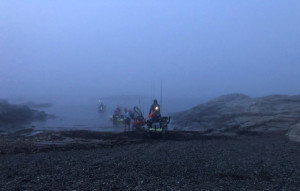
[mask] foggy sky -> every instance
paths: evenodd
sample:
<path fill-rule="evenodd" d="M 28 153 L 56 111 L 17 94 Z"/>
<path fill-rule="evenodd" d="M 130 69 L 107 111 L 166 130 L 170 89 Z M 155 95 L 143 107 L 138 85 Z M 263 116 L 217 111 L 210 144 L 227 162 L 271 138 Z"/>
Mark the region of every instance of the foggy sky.
<path fill-rule="evenodd" d="M 210 98 L 229 93 L 242 93 L 252 96 L 259 96 L 273 94 L 300 94 L 300 0 L 254 0 L 250 1 L 230 0 L 181 1 L 177 0 L 126 1 L 106 0 L 69 1 L 65 0 L 29 0 L 23 1 L 1 0 L 0 8 L 0 98 L 23 97 L 94 97 L 116 95 L 129 95 L 160 96 L 160 84 L 162 80 L 164 99 L 179 99 Z"/>

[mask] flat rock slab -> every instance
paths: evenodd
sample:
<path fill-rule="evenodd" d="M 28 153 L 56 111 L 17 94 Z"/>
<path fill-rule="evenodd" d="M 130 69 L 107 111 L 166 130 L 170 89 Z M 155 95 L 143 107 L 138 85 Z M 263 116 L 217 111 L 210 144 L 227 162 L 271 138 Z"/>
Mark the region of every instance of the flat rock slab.
<path fill-rule="evenodd" d="M 291 127 L 289 131 L 288 131 L 286 135 L 287 135 L 289 139 L 293 141 L 300 142 L 300 123 L 296 124 L 295 126 Z"/>

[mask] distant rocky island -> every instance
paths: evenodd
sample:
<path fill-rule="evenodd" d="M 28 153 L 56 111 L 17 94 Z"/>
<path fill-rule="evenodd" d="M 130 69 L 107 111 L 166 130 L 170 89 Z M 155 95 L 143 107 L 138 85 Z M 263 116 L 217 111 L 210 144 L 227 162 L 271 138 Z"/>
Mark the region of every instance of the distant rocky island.
<path fill-rule="evenodd" d="M 30 124 L 31 122 L 40 121 L 45 121 L 49 116 L 49 115 L 42 111 L 32 109 L 27 105 L 20 105 L 7 103 L 9 102 L 0 98 L 0 127 L 15 127 L 26 124 Z"/>
<path fill-rule="evenodd" d="M 176 113 L 172 115 L 172 124 L 174 129 L 183 130 L 192 130 L 201 131 L 207 134 L 236 134 L 246 132 L 279 131 L 286 131 L 289 138 L 300 141 L 300 95 L 295 96 L 281 95 L 274 95 L 262 97 L 252 98 L 246 95 L 240 94 L 230 94 L 228 95 L 221 96 L 208 102 L 194 107 L 188 110 Z"/>

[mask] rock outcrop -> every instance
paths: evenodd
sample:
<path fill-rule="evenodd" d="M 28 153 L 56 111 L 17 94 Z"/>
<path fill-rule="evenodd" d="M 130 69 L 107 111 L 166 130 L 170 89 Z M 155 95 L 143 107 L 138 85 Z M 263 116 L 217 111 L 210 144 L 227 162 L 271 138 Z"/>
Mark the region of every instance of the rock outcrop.
<path fill-rule="evenodd" d="M 289 130 L 286 134 L 289 139 L 293 141 L 300 142 L 300 123 L 299 123 L 295 125 L 290 128 Z"/>
<path fill-rule="evenodd" d="M 253 131 L 276 130 L 288 130 L 296 126 L 297 123 L 300 123 L 300 96 L 275 95 L 263 97 L 255 98 L 240 94 L 232 94 L 228 95 L 225 95 L 212 100 L 204 104 L 199 105 L 189 110 L 172 114 L 172 124 L 175 129 L 188 130 L 195 130 L 213 134 L 230 132 Z"/>
<path fill-rule="evenodd" d="M 26 124 L 28 124 L 35 121 L 42 121 L 46 120 L 48 116 L 45 112 L 31 109 L 28 106 L 22 105 L 9 104 L 7 101 L 0 101 L 0 127 L 3 126 L 16 126 Z"/>

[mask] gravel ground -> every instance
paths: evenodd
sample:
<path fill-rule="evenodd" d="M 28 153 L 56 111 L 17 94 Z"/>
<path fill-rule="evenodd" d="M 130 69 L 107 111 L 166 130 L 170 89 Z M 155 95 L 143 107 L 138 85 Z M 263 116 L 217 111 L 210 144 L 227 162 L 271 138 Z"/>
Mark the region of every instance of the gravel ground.
<path fill-rule="evenodd" d="M 200 137 L 189 141 L 185 139 L 148 140 L 132 142 L 129 144 L 95 148 L 87 147 L 75 148 L 67 151 L 57 150 L 49 150 L 45 152 L 13 152 L 0 155 L 0 190 L 7 190 L 300 190 L 300 144 L 287 140 L 282 132 L 273 132 L 271 133 L 242 135 L 235 138 L 208 138 Z"/>

